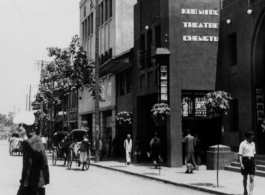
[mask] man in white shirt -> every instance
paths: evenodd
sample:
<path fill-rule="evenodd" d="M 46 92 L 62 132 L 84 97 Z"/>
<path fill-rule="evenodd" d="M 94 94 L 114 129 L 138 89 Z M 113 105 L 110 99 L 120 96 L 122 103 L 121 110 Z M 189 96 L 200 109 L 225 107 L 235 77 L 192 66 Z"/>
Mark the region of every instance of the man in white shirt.
<path fill-rule="evenodd" d="M 130 134 L 127 135 L 127 140 L 126 138 L 124 142 L 124 146 L 126 153 L 126 161 L 127 165 L 129 165 L 131 161 L 131 154 L 132 146 L 132 142 Z"/>
<path fill-rule="evenodd" d="M 254 132 L 252 131 L 246 131 L 245 135 L 246 139 L 247 140 L 242 141 L 239 148 L 239 154 L 238 152 L 241 168 L 241 172 L 243 176 L 243 183 L 244 191 L 244 195 L 248 195 L 247 186 L 247 178 L 248 174 L 250 176 L 249 191 L 249 195 L 252 195 L 253 190 L 254 186 L 255 165 L 255 159 L 254 157 L 256 153 L 255 144 L 253 141 L 254 136 Z"/>
<path fill-rule="evenodd" d="M 45 149 L 47 149 L 47 140 L 46 139 L 42 134 L 41 139 L 41 140 L 43 144 Z"/>

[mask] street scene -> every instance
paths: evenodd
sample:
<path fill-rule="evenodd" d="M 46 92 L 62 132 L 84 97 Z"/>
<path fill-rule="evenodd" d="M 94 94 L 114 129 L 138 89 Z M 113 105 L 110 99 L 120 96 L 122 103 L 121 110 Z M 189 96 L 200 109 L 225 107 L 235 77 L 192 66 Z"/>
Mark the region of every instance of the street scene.
<path fill-rule="evenodd" d="M 75 0 L 47 0 L 43 1 L 27 0 L 0 0 L 0 37 L 2 66 L 0 64 L 0 88 L 3 92 L 0 100 L 0 175 L 0 194 L 33 195 L 58 194 L 180 194 L 263 195 L 263 186 L 265 175 L 265 57 L 265 0 Z"/>

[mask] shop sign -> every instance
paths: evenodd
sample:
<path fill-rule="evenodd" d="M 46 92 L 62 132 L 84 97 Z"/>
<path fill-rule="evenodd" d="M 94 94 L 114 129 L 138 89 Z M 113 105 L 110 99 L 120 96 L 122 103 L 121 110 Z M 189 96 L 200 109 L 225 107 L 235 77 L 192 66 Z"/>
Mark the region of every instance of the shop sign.
<path fill-rule="evenodd" d="M 219 28 L 219 24 L 216 22 L 203 21 L 201 22 L 185 21 L 183 22 L 183 26 L 184 28 L 203 29 L 217 29 Z M 211 18 L 210 16 L 214 17 L 219 16 L 219 10 L 217 9 L 183 9 L 185 8 L 181 9 L 181 14 L 184 15 L 194 15 L 209 16 L 209 18 Z M 203 42 L 217 42 L 219 41 L 219 37 L 218 36 L 208 35 L 207 36 L 203 35 L 183 35 L 183 41 L 188 42 L 186 41 Z"/>
<path fill-rule="evenodd" d="M 207 112 L 206 101 L 204 97 L 206 93 L 207 92 L 196 92 L 190 91 L 188 92 L 182 92 L 182 101 L 181 105 L 182 111 L 182 117 L 207 117 Z"/>
<path fill-rule="evenodd" d="M 75 112 L 70 112 L 69 115 L 69 119 L 72 120 L 76 120 L 77 118 L 77 113 Z"/>
<path fill-rule="evenodd" d="M 101 79 L 101 84 L 102 91 L 100 95 L 101 95 L 102 99 L 104 99 L 104 102 L 100 102 L 99 107 L 102 108 L 108 107 L 111 106 L 115 106 L 115 77 L 113 76 L 108 76 L 110 77 L 105 77 Z"/>

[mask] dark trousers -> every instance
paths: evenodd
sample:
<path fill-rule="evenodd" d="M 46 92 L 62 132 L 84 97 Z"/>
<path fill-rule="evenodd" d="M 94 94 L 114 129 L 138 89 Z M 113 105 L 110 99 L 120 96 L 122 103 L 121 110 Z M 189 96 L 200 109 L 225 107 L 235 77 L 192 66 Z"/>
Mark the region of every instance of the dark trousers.
<path fill-rule="evenodd" d="M 17 195 L 45 195 L 45 188 L 33 187 L 25 187 L 21 185 L 20 185 L 19 189 L 17 193 Z"/>

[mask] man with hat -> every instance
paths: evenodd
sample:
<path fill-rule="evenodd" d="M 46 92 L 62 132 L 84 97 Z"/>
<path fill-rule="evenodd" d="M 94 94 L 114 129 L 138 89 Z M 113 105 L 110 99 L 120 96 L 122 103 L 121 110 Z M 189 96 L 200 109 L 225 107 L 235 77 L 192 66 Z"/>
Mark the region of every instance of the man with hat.
<path fill-rule="evenodd" d="M 45 190 L 44 186 L 49 184 L 49 169 L 47 161 L 47 157 L 45 152 L 45 148 L 42 142 L 40 137 L 35 134 L 33 130 L 35 126 L 31 125 L 19 124 L 19 129 L 20 135 L 24 140 L 22 144 L 23 156 L 23 162 L 22 177 L 20 181 L 20 186 L 17 195 L 45 195 Z"/>

